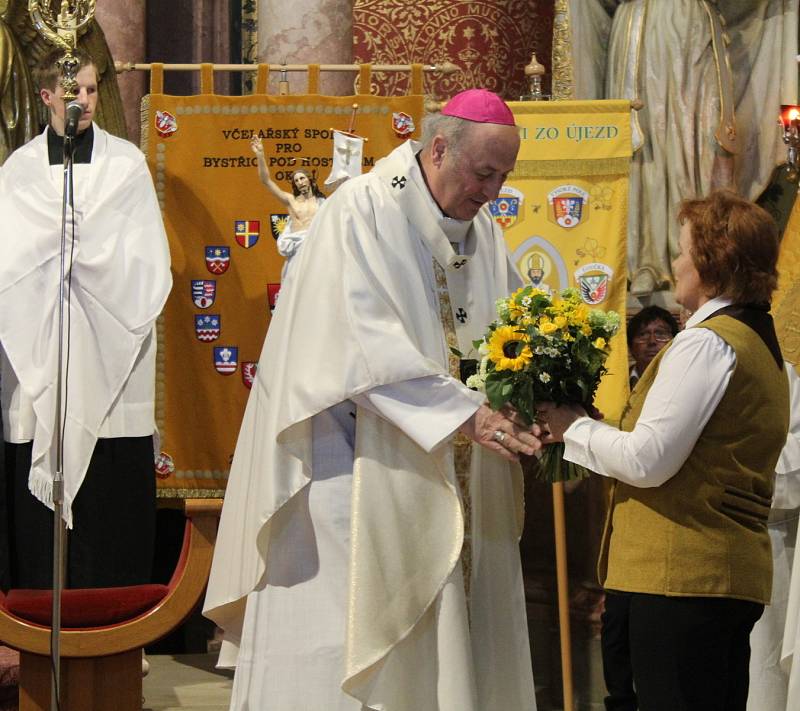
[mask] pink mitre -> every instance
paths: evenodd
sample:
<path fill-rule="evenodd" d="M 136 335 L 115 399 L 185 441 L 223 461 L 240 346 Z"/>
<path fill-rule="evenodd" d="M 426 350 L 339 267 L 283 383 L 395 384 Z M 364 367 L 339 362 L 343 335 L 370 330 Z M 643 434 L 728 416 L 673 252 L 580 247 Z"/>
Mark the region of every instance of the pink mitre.
<path fill-rule="evenodd" d="M 441 110 L 442 115 L 457 117 L 475 122 L 514 126 L 515 122 L 512 112 L 504 101 L 496 94 L 485 89 L 468 89 L 455 95 Z"/>

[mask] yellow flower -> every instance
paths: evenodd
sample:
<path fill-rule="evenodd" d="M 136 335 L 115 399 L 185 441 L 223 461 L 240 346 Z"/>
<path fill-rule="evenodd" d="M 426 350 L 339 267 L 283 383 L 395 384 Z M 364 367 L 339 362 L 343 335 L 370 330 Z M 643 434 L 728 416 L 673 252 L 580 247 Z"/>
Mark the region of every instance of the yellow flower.
<path fill-rule="evenodd" d="M 511 320 L 516 320 L 521 318 L 524 314 L 524 310 L 513 301 L 509 302 L 509 316 Z"/>
<path fill-rule="evenodd" d="M 558 326 L 554 323 L 549 321 L 544 321 L 539 323 L 539 331 L 544 335 L 548 335 L 553 333 L 558 330 Z"/>
<path fill-rule="evenodd" d="M 518 303 L 518 299 L 522 298 L 525 287 L 521 287 L 510 296 L 508 301 L 509 315 L 512 320 L 518 319 L 524 315 L 525 311 Z"/>
<path fill-rule="evenodd" d="M 554 319 L 554 323 L 558 329 L 562 329 L 567 326 L 568 322 L 567 318 L 564 316 L 558 316 Z"/>
<path fill-rule="evenodd" d="M 513 326 L 500 326 L 492 334 L 488 343 L 488 357 L 495 365 L 495 370 L 507 370 L 520 371 L 531 360 L 532 354 L 527 337 L 517 331 Z M 519 343 L 524 344 L 521 350 L 517 353 Z"/>
<path fill-rule="evenodd" d="M 587 322 L 589 312 L 587 306 L 582 303 L 574 308 L 572 315 L 572 324 L 581 324 Z"/>
<path fill-rule="evenodd" d="M 602 337 L 598 337 L 594 342 L 594 347 L 598 349 L 604 349 L 606 345 L 606 340 Z"/>
<path fill-rule="evenodd" d="M 592 332 L 592 330 L 588 323 L 584 323 L 583 325 L 582 323 L 580 330 L 583 336 L 590 336 Z"/>

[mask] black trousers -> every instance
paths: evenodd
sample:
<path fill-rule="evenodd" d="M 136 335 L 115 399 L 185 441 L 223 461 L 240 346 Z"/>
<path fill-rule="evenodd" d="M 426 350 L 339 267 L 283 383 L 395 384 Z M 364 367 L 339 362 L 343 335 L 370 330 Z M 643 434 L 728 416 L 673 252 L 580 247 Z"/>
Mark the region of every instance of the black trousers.
<path fill-rule="evenodd" d="M 750 632 L 763 611 L 763 604 L 726 598 L 688 597 L 683 598 L 631 593 L 616 600 L 627 598 L 631 672 L 640 711 L 745 711 L 749 684 Z M 624 677 L 623 669 L 609 670 L 618 680 Z"/>
<path fill-rule="evenodd" d="M 73 529 L 68 531 L 66 586 L 72 588 L 111 587 L 150 583 L 155 539 L 155 481 L 152 437 L 98 439 L 84 482 L 73 503 Z M 9 563 L 7 583 L 12 588 L 52 588 L 52 512 L 30 493 L 27 485 L 33 444 L 5 444 L 5 501 L 8 515 L 6 532 Z"/>
<path fill-rule="evenodd" d="M 606 711 L 637 711 L 638 707 L 636 694 L 634 689 L 633 676 L 630 653 L 629 614 L 631 593 L 606 590 L 604 610 L 601 619 L 602 628 L 601 635 L 601 647 L 603 663 L 603 672 L 608 695 L 604 700 Z"/>

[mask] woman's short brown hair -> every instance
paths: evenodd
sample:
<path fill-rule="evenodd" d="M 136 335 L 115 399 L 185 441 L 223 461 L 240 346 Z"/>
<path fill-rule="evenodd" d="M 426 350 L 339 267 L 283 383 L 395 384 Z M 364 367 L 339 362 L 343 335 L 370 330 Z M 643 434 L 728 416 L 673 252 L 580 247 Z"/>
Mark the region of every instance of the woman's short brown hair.
<path fill-rule="evenodd" d="M 776 224 L 771 216 L 762 208 L 728 190 L 716 190 L 705 198 L 682 201 L 677 218 L 682 223 L 690 222 L 692 242 L 692 260 L 704 285 L 708 288 L 711 296 L 725 296 L 738 303 L 755 302 L 769 302 L 777 284 L 777 262 L 779 243 Z"/>

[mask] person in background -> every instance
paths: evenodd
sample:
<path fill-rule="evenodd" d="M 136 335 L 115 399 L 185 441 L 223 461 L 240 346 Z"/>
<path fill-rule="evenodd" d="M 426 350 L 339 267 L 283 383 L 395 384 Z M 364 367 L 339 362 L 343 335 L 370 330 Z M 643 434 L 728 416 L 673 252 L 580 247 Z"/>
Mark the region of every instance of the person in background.
<path fill-rule="evenodd" d="M 632 389 L 652 360 L 660 351 L 679 332 L 679 326 L 674 316 L 667 310 L 657 306 L 653 305 L 644 308 L 631 318 L 627 325 L 627 342 L 629 352 L 634 361 L 629 373 L 630 385 Z"/>
<path fill-rule="evenodd" d="M 768 524 L 773 560 L 773 584 L 771 600 L 751 633 L 750 685 L 747 707 L 747 711 L 789 711 L 796 707 L 789 703 L 789 673 L 781 661 L 790 595 L 791 580 L 800 574 L 795 564 L 798 523 L 800 516 L 800 378 L 794 365 L 787 362 L 785 367 L 789 381 L 790 395 L 790 426 L 786 444 L 777 465 L 773 499 Z M 795 700 L 799 696 L 795 688 Z"/>

